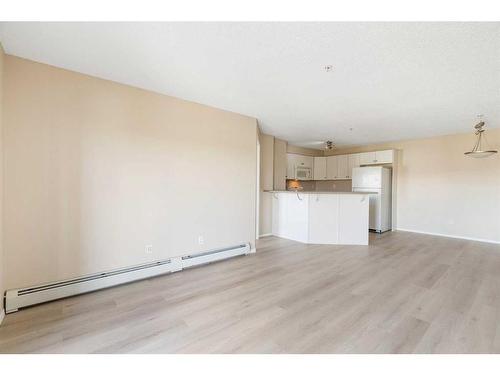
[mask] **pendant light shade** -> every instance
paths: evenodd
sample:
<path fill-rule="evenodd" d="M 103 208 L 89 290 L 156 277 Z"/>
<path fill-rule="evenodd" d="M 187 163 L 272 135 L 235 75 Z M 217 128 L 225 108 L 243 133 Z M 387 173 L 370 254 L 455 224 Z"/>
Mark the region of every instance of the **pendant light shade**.
<path fill-rule="evenodd" d="M 464 154 L 470 157 L 477 158 L 483 158 L 491 156 L 498 152 L 495 150 L 483 150 L 482 148 L 483 134 L 485 131 L 484 127 L 486 122 L 482 121 L 482 116 L 478 116 L 481 121 L 473 127 L 476 129 L 475 134 L 477 137 L 476 143 L 474 145 L 472 151 L 466 152 Z"/>

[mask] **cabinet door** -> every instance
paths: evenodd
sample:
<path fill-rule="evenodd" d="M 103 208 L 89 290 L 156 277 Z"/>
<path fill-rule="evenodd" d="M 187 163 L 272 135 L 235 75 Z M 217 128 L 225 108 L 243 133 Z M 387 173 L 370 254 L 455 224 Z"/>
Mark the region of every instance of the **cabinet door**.
<path fill-rule="evenodd" d="M 327 162 L 326 157 L 314 157 L 314 166 L 313 175 L 314 180 L 325 180 L 327 177 Z"/>
<path fill-rule="evenodd" d="M 366 152 L 360 154 L 360 164 L 363 165 L 374 164 L 376 159 L 376 153 L 374 152 Z"/>
<path fill-rule="evenodd" d="M 348 175 L 348 155 L 339 155 L 337 158 L 337 178 L 340 179 L 345 179 L 349 178 Z"/>
<path fill-rule="evenodd" d="M 352 179 L 352 169 L 360 166 L 360 163 L 359 158 L 360 154 L 351 154 L 349 155 L 348 156 L 348 179 Z"/>
<path fill-rule="evenodd" d="M 301 156 L 301 162 L 303 166 L 313 169 L 313 167 L 314 161 L 313 163 L 314 157 L 310 156 Z"/>
<path fill-rule="evenodd" d="M 382 151 L 376 151 L 375 155 L 375 159 L 377 164 L 386 163 L 392 163 L 393 161 L 393 150 L 384 150 Z"/>
<path fill-rule="evenodd" d="M 298 154 L 294 154 L 295 162 L 295 164 L 296 166 L 307 167 L 312 169 L 313 167 L 313 157 L 311 156 L 300 155 Z"/>
<path fill-rule="evenodd" d="M 337 156 L 328 156 L 327 159 L 327 179 L 329 180 L 338 179 L 338 175 Z"/>

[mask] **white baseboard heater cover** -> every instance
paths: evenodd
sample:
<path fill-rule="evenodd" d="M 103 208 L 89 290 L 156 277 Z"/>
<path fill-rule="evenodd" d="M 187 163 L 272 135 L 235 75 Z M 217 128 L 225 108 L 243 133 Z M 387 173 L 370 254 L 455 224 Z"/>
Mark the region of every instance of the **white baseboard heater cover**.
<path fill-rule="evenodd" d="M 103 272 L 87 276 L 51 283 L 19 289 L 13 289 L 5 291 L 5 312 L 10 313 L 18 311 L 18 309 L 46 302 L 102 289 L 164 274 L 179 271 L 183 269 L 196 266 L 250 253 L 251 249 L 250 244 L 243 244 L 232 247 L 223 248 L 197 254 L 144 264 L 136 266 Z"/>

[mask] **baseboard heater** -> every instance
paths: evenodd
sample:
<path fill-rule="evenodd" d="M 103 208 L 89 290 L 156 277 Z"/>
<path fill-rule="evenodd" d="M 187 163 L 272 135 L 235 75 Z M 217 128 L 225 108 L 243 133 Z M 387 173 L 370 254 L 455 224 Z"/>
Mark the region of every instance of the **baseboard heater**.
<path fill-rule="evenodd" d="M 202 253 L 168 259 L 120 269 L 109 271 L 72 279 L 19 289 L 6 290 L 5 295 L 5 313 L 11 313 L 15 312 L 21 308 L 76 295 L 90 292 L 114 286 L 173 272 L 180 271 L 185 268 L 192 267 L 250 253 L 251 249 L 250 244 L 243 244 L 235 246 L 217 249 Z"/>

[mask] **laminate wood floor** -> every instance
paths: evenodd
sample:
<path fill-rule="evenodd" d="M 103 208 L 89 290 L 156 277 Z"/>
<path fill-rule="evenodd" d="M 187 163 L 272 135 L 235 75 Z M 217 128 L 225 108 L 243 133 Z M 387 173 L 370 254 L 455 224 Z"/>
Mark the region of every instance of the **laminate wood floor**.
<path fill-rule="evenodd" d="M 0 352 L 11 353 L 362 353 L 500 353 L 500 245 L 401 232 L 390 232 L 382 235 L 371 235 L 369 246 L 307 245 L 274 237 L 258 240 L 257 253 L 168 275 L 29 308 L 7 316 L 0 328 Z"/>

